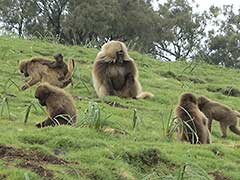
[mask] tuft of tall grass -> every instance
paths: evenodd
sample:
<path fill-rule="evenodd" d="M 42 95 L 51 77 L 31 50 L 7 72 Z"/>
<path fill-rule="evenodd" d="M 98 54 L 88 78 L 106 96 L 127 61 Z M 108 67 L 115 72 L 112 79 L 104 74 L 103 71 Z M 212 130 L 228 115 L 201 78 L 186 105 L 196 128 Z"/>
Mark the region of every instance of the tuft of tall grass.
<path fill-rule="evenodd" d="M 138 113 L 137 109 L 134 109 L 133 112 L 133 120 L 132 118 L 133 122 L 133 130 L 135 131 L 138 127 L 141 121 L 143 124 L 143 122 L 139 116 Z"/>
<path fill-rule="evenodd" d="M 166 138 L 171 139 L 173 136 L 175 132 L 179 131 L 182 133 L 186 134 L 186 136 L 187 138 L 190 132 L 192 139 L 188 140 L 193 143 L 196 142 L 194 141 L 199 142 L 199 136 L 198 138 L 196 127 L 193 119 L 189 113 L 185 108 L 181 107 L 180 108 L 185 111 L 189 118 L 189 120 L 185 121 L 183 121 L 179 119 L 176 118 L 178 117 L 173 117 L 172 119 L 173 113 L 173 109 L 171 109 L 169 113 L 166 122 L 164 117 L 162 114 L 162 120 L 163 136 L 168 137 Z M 193 126 L 192 128 L 190 125 L 191 123 Z"/>
<path fill-rule="evenodd" d="M 25 125 L 28 121 L 31 110 L 33 107 L 37 112 L 36 103 L 37 102 L 32 101 L 34 102 L 30 102 L 27 106 L 26 104 L 27 107 L 25 111 L 24 122 Z"/>
<path fill-rule="evenodd" d="M 10 98 L 15 97 L 16 97 L 15 95 L 10 93 L 9 90 L 9 88 L 13 85 L 19 89 L 18 85 L 10 78 L 8 78 L 5 82 L 3 86 L 3 91 L 0 98 L 1 114 L 2 117 L 6 108 L 7 110 L 8 119 L 12 119 L 11 117 L 10 106 L 9 102 Z"/>
<path fill-rule="evenodd" d="M 104 115 L 103 111 L 101 109 L 96 102 L 89 102 L 88 108 L 85 111 L 83 119 L 80 121 L 79 126 L 82 127 L 86 127 L 93 128 L 98 130 L 102 129 L 102 128 L 105 124 L 108 118 L 109 119 L 111 117 L 111 113 L 110 115 Z"/>

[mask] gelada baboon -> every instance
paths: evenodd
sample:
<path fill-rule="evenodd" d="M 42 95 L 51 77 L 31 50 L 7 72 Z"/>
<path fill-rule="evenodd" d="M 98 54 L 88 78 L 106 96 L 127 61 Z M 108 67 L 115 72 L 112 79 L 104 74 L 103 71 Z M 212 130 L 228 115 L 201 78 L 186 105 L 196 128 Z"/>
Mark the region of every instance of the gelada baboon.
<path fill-rule="evenodd" d="M 30 80 L 22 86 L 21 90 L 25 90 L 35 84 L 39 82 L 47 82 L 50 84 L 63 88 L 67 86 L 72 80 L 71 78 L 73 73 L 74 67 L 74 61 L 69 59 L 68 64 L 68 72 L 63 80 L 59 80 L 64 76 L 64 72 L 60 69 L 56 68 L 51 68 L 46 65 L 41 64 L 44 62 L 52 62 L 48 60 L 43 58 L 33 58 L 30 60 L 21 61 L 19 67 L 20 72 L 26 77 L 30 76 Z"/>
<path fill-rule="evenodd" d="M 71 95 L 67 93 L 62 89 L 55 86 L 53 86 L 47 83 L 41 83 L 37 88 L 35 94 L 35 98 L 37 98 L 42 106 L 46 106 L 46 109 L 48 113 L 48 118 L 42 122 L 35 125 L 39 128 L 40 128 L 48 126 L 63 125 L 61 124 L 75 125 L 77 117 L 76 112 L 76 108 L 75 108 L 73 99 Z"/>
<path fill-rule="evenodd" d="M 197 105 L 197 98 L 191 93 L 186 93 L 181 95 L 180 99 L 179 104 L 176 109 L 176 115 L 178 119 L 182 122 L 183 127 L 178 133 L 178 138 L 179 136 L 182 141 L 187 141 L 193 144 L 199 143 L 200 144 L 207 144 L 211 143 L 211 136 L 207 126 L 208 120 L 204 114 L 200 111 Z"/>
<path fill-rule="evenodd" d="M 146 92 L 142 92 L 142 89 L 138 79 L 138 74 L 137 67 L 133 59 L 129 57 L 127 49 L 124 43 L 117 41 L 111 41 L 106 43 L 102 46 L 101 50 L 98 54 L 95 61 L 92 72 L 94 87 L 98 96 L 100 97 L 105 96 L 109 96 L 113 95 L 125 98 L 143 98 L 152 97 L 153 94 Z"/>
<path fill-rule="evenodd" d="M 68 71 L 68 67 L 66 63 L 64 62 L 63 57 L 61 53 L 59 53 L 55 55 L 54 56 L 55 61 L 51 61 L 43 59 L 40 60 L 42 61 L 37 61 L 40 63 L 44 65 L 46 65 L 50 68 L 52 68 L 56 70 L 58 70 L 58 72 L 62 74 L 62 77 L 59 77 L 59 80 L 64 80 L 66 75 L 67 75 Z"/>
<path fill-rule="evenodd" d="M 236 117 L 240 117 L 240 113 L 236 111 L 233 110 L 227 106 L 211 100 L 206 97 L 202 96 L 201 95 L 198 99 L 198 106 L 201 111 L 207 116 L 209 120 L 208 125 L 209 130 L 211 131 L 212 125 L 212 120 L 214 119 L 217 121 L 219 121 L 222 134 L 223 139 L 224 138 L 227 137 L 227 129 L 229 126 L 229 129 L 233 132 L 238 135 L 240 135 L 240 130 L 237 126 L 238 122 Z"/>

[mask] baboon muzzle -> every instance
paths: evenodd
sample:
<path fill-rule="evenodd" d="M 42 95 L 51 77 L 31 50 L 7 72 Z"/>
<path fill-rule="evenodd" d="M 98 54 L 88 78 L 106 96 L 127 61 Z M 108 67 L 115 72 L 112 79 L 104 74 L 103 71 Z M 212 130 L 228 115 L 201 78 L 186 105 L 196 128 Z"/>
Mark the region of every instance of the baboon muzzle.
<path fill-rule="evenodd" d="M 122 64 L 124 60 L 124 53 L 121 49 L 120 51 L 116 52 L 116 61 L 118 64 Z"/>

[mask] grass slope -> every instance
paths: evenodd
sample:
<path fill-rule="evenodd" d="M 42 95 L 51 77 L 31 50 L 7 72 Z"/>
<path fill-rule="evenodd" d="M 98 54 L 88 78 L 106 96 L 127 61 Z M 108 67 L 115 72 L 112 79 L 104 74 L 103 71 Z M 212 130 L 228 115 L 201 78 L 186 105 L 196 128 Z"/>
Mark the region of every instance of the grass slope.
<path fill-rule="evenodd" d="M 239 70 L 225 68 L 208 65 L 199 62 L 192 64 L 184 62 L 161 62 L 136 52 L 129 53 L 135 59 L 139 69 L 140 81 L 144 90 L 154 93 L 155 97 L 149 100 L 142 100 L 122 99 L 115 97 L 109 97 L 102 99 L 97 98 L 92 85 L 91 74 L 92 65 L 98 50 L 76 46 L 66 46 L 35 40 L 31 41 L 1 36 L 0 41 L 0 91 L 1 95 L 0 142 L 0 179 L 39 179 L 43 178 L 54 179 L 164 179 L 187 179 L 191 180 L 200 179 L 219 179 L 224 177 L 235 180 L 240 179 L 240 161 L 239 157 L 240 151 L 239 137 L 230 132 L 228 138 L 221 140 L 218 122 L 214 121 L 213 132 L 213 145 L 192 145 L 176 141 L 175 135 L 171 138 L 166 138 L 166 130 L 167 122 L 178 101 L 179 95 L 183 92 L 192 92 L 198 95 L 206 95 L 213 99 L 226 104 L 239 111 L 240 98 L 231 97 L 218 93 L 207 92 L 207 88 L 233 86 L 240 89 L 239 80 L 240 82 Z M 77 128 L 65 126 L 41 129 L 36 129 L 34 125 L 46 117 L 45 112 L 37 105 L 31 108 L 27 123 L 23 123 L 27 110 L 32 103 L 38 103 L 34 98 L 34 94 L 36 86 L 23 92 L 18 90 L 17 86 L 21 86 L 23 82 L 18 72 L 18 64 L 20 60 L 36 56 L 44 55 L 50 58 L 57 52 L 62 52 L 66 59 L 73 57 L 77 63 L 74 79 L 74 85 L 66 88 L 75 98 L 78 111 L 78 121 L 81 122 L 84 118 L 91 103 L 97 102 L 100 109 L 102 124 L 109 127 L 126 131 L 126 135 L 109 133 L 97 130 L 93 127 L 81 127 L 79 123 Z M 133 116 L 135 108 L 139 119 L 135 128 L 133 128 Z M 193 83 L 194 79 L 203 81 L 205 83 Z M 112 102 L 116 102 L 115 108 Z M 9 107 L 9 114 L 6 108 Z"/>

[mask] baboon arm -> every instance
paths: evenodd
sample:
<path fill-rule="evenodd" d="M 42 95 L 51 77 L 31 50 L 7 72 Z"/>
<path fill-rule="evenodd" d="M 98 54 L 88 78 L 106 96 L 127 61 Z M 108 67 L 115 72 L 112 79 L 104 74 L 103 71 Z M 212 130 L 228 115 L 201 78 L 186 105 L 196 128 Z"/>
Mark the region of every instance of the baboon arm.
<path fill-rule="evenodd" d="M 40 76 L 38 75 L 35 75 L 31 76 L 31 78 L 27 83 L 23 85 L 21 89 L 24 90 L 25 90 L 37 83 L 41 80 Z"/>
<path fill-rule="evenodd" d="M 137 71 L 136 64 L 132 61 L 128 61 L 128 64 L 126 64 L 127 68 L 127 72 L 125 76 L 126 81 L 125 83 L 125 87 L 128 87 L 134 84 L 135 80 L 137 77 Z"/>
<path fill-rule="evenodd" d="M 103 88 L 105 92 L 104 93 L 105 97 L 107 95 L 114 95 L 114 90 L 111 80 L 108 76 L 107 72 L 106 71 L 106 64 L 100 61 L 98 62 L 96 62 L 94 70 L 94 77 L 97 84 L 98 87 L 99 85 L 99 88 Z M 104 87 L 101 87 L 102 86 Z"/>
<path fill-rule="evenodd" d="M 103 82 L 104 87 L 106 88 L 107 94 L 105 95 L 114 95 L 114 89 L 112 83 L 110 79 L 106 77 L 106 78 Z"/>
<path fill-rule="evenodd" d="M 211 133 L 212 126 L 212 122 L 213 120 L 211 114 L 207 113 L 206 115 L 208 119 L 207 123 L 208 121 L 208 128 Z"/>

